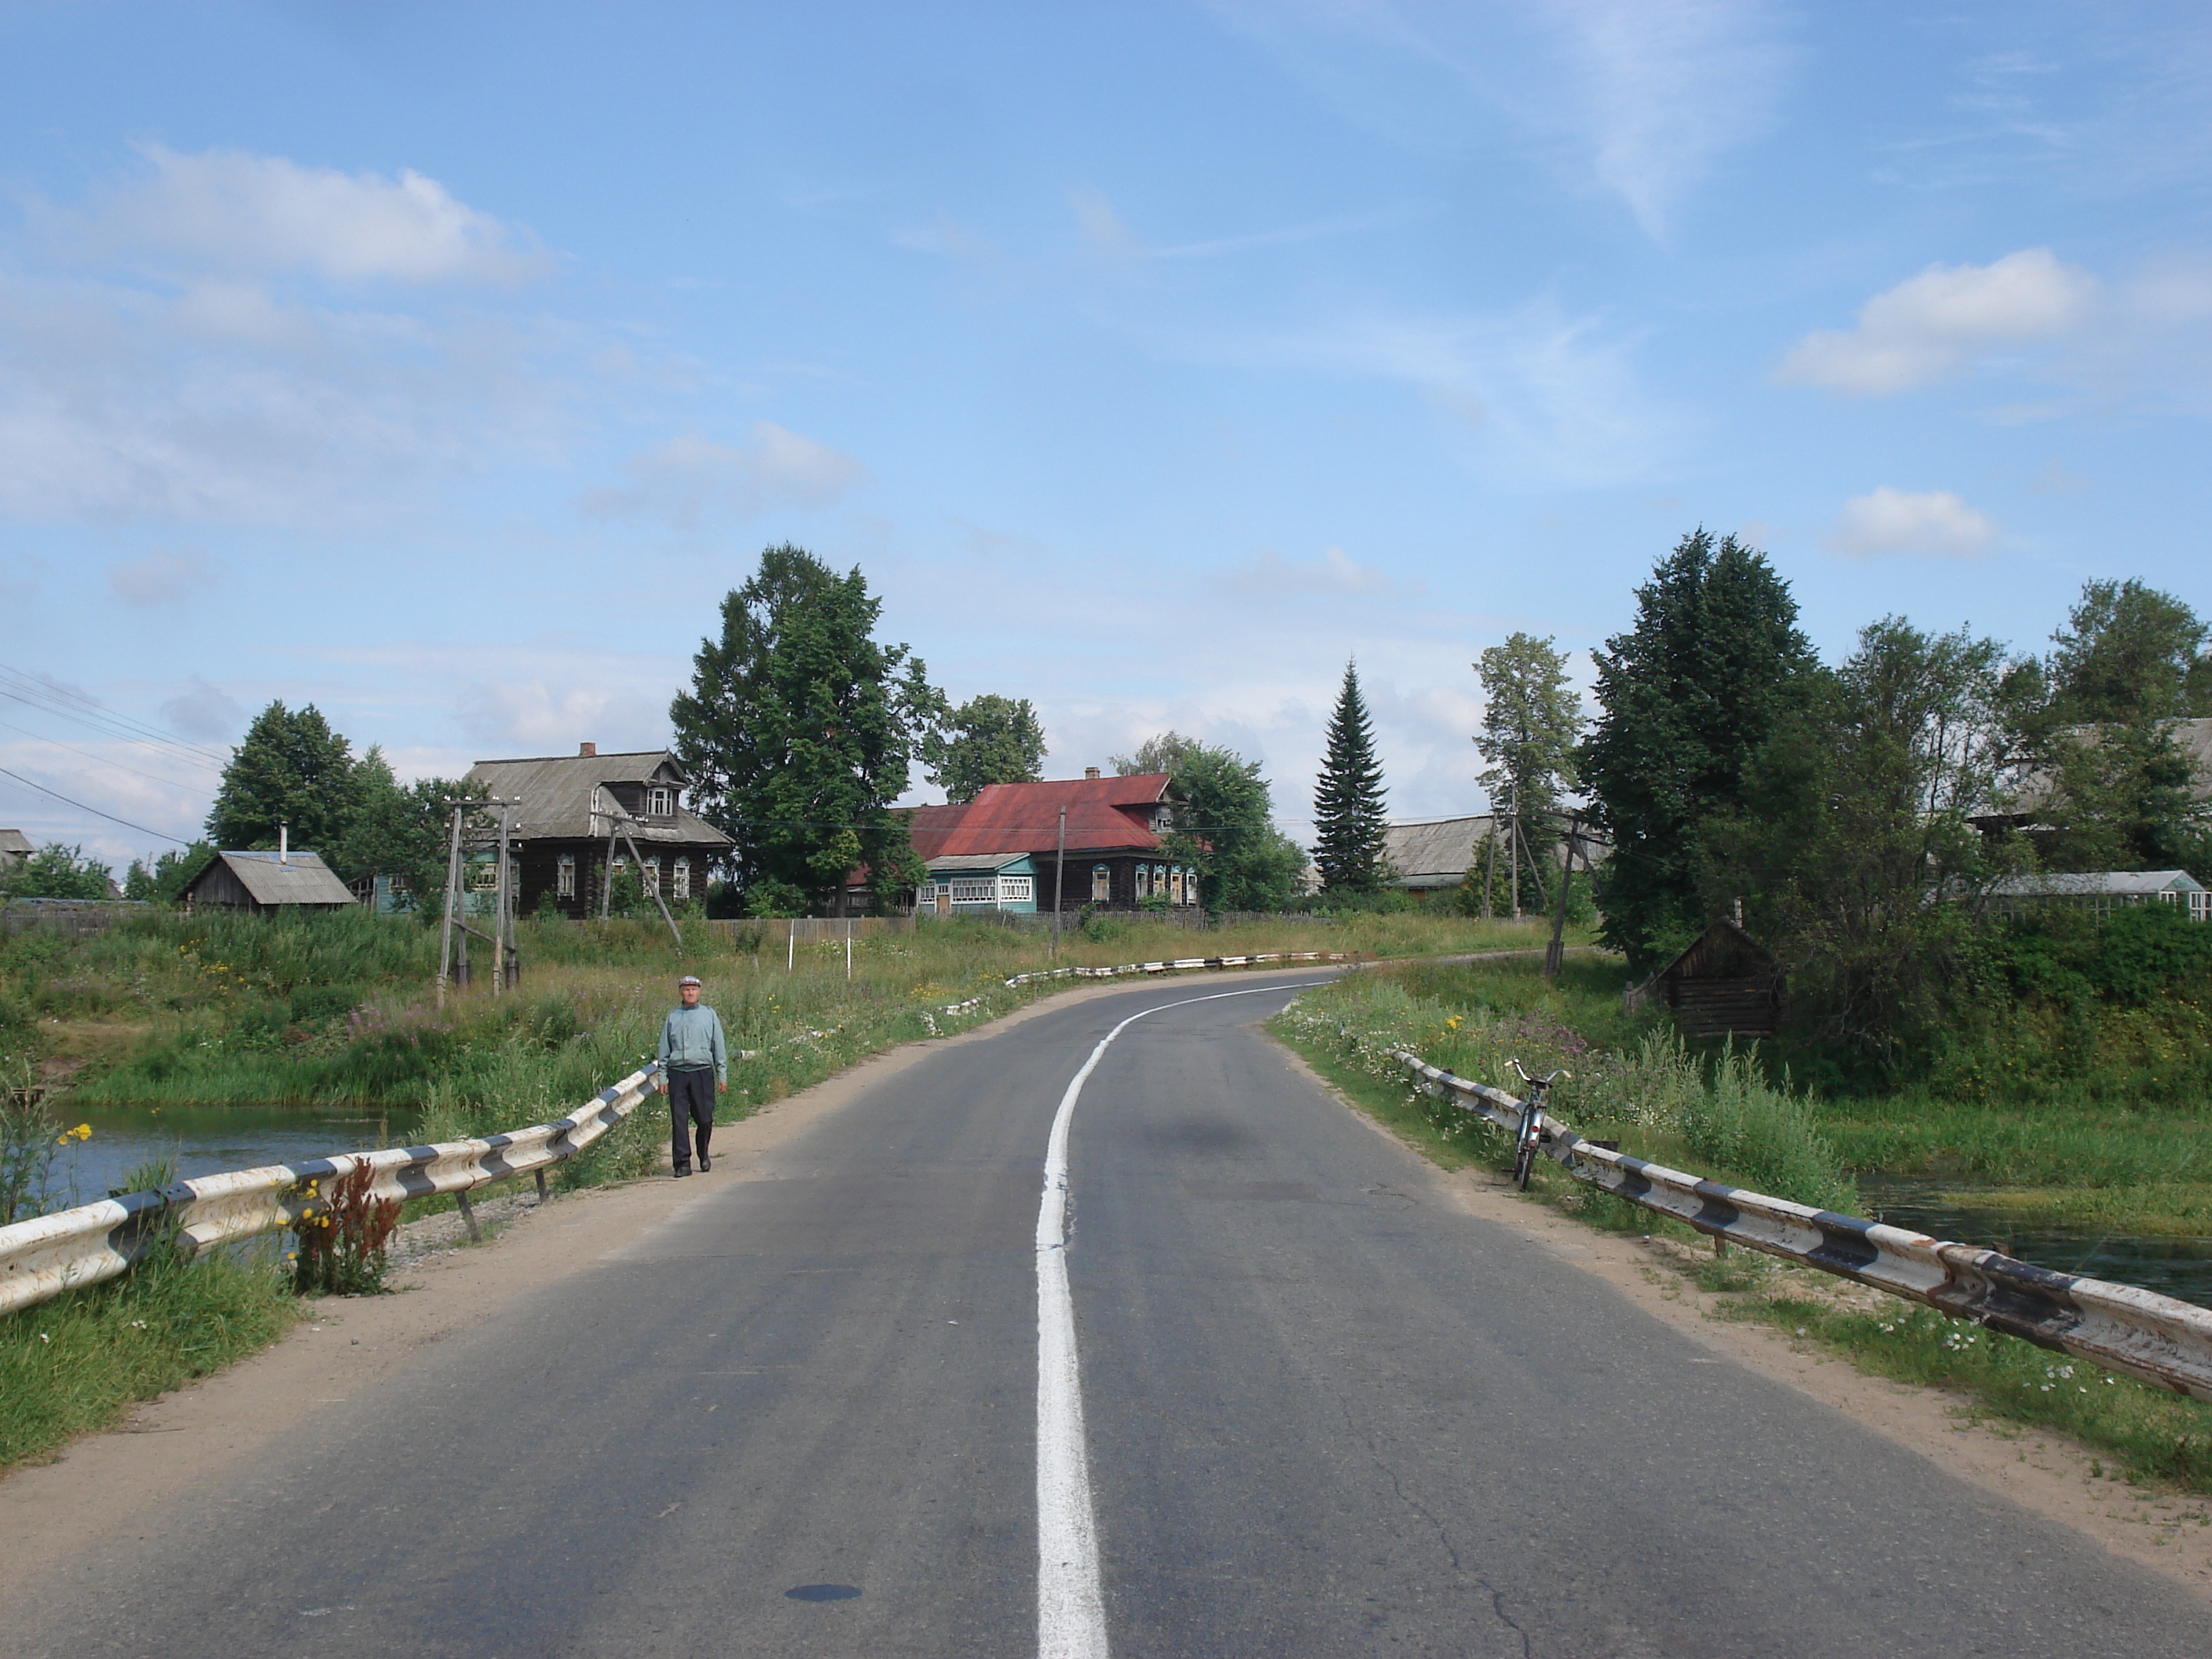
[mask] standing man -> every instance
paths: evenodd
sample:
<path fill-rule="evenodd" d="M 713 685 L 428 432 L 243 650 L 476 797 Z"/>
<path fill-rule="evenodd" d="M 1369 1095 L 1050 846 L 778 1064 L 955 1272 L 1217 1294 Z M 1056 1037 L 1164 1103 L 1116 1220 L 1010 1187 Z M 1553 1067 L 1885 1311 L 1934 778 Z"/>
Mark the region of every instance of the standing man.
<path fill-rule="evenodd" d="M 672 1115 L 672 1159 L 676 1177 L 691 1174 L 693 1127 L 696 1123 L 697 1160 L 702 1172 L 710 1170 L 709 1143 L 714 1122 L 714 1095 L 726 1090 L 726 1048 L 722 1027 L 715 1011 L 701 1004 L 701 981 L 689 975 L 678 980 L 679 1006 L 671 1011 L 665 1018 L 656 1056 L 665 1069 L 658 1088 L 670 1097 Z"/>

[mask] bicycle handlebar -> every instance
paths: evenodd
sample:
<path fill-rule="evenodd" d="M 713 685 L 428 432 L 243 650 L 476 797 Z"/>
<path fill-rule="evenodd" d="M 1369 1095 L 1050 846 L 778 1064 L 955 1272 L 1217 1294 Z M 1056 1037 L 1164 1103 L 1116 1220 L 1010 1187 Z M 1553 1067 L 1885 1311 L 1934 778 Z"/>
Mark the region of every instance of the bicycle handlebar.
<path fill-rule="evenodd" d="M 1571 1073 L 1563 1068 L 1545 1076 L 1540 1077 L 1530 1076 L 1522 1067 L 1516 1057 L 1508 1061 L 1522 1081 L 1540 1090 L 1547 1088 L 1561 1079 L 1571 1079 Z"/>

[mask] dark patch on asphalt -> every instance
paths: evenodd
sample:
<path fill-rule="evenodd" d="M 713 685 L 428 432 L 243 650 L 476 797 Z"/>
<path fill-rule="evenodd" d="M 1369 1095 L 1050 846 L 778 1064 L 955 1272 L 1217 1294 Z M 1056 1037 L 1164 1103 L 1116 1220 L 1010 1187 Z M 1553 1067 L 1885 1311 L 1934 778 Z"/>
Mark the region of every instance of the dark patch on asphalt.
<path fill-rule="evenodd" d="M 857 1598 L 863 1593 L 858 1587 L 827 1583 L 797 1586 L 784 1592 L 787 1599 L 811 1602 L 828 1602 Z"/>
<path fill-rule="evenodd" d="M 1190 1119 L 1175 1122 L 1147 1125 L 1141 1130 L 1141 1138 L 1147 1146 L 1171 1152 L 1220 1156 L 1243 1156 L 1258 1152 L 1265 1145 L 1259 1137 L 1231 1121 L 1222 1119 Z"/>

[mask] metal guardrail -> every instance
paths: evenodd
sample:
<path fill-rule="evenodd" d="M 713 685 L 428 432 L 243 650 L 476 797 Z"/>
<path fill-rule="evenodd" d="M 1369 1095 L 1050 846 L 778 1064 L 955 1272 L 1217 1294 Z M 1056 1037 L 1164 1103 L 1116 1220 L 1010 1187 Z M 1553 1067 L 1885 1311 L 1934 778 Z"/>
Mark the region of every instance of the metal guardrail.
<path fill-rule="evenodd" d="M 1717 1182 L 1598 1146 L 1547 1114 L 1540 1118 L 1541 1149 L 1576 1178 L 1686 1223 L 1702 1233 L 1832 1273 L 2203 1401 L 2212 1401 L 2212 1310 L 2142 1289 L 2045 1269 L 1984 1248 L 1957 1243 Z M 1457 1077 L 1406 1051 L 1391 1053 L 1433 1097 L 1453 1098 L 1504 1129 L 1517 1128 L 1523 1103 L 1508 1092 Z"/>
<path fill-rule="evenodd" d="M 1016 975 L 1004 981 L 1011 989 L 1032 982 L 1066 978 L 1109 978 L 1139 974 L 1152 975 L 1176 971 L 1249 966 L 1276 963 L 1324 963 L 1352 960 L 1352 952 L 1278 952 L 1157 961 L 1098 968 L 1072 967 L 1034 971 Z"/>
<path fill-rule="evenodd" d="M 400 1200 L 468 1192 L 489 1182 L 543 1170 L 584 1150 L 631 1114 L 651 1090 L 661 1067 L 651 1061 L 564 1119 L 483 1139 L 364 1152 L 187 1179 L 155 1191 L 132 1194 L 0 1227 L 0 1314 L 33 1304 L 58 1294 L 121 1275 L 173 1231 L 179 1248 L 193 1256 L 227 1242 L 283 1229 L 328 1209 L 327 1198 L 307 1191 L 310 1182 L 325 1195 L 337 1178 L 364 1166 L 372 1171 L 368 1198 Z"/>

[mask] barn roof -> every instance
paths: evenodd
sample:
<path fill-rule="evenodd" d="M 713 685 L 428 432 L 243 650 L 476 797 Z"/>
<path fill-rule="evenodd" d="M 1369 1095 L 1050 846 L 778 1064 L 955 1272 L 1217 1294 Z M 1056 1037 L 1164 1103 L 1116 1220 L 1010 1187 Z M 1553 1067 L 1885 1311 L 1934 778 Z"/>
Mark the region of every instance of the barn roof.
<path fill-rule="evenodd" d="M 971 855 L 1006 852 L 1051 853 L 1058 846 L 1060 809 L 1066 808 L 1066 848 L 1070 854 L 1120 851 L 1155 852 L 1163 843 L 1153 825 L 1165 805 L 1170 775 L 1161 774 L 986 786 L 970 803 L 914 808 L 909 822 L 914 848 L 927 861 L 946 854 Z"/>
<path fill-rule="evenodd" d="M 523 838 L 587 838 L 607 834 L 605 822 L 593 825 L 593 793 L 604 786 L 665 783 L 679 788 L 690 781 L 667 750 L 661 750 L 483 761 L 472 767 L 467 775 L 498 799 L 516 801 L 515 832 Z M 657 821 L 632 816 L 629 830 L 638 842 L 728 846 L 732 839 L 680 805 L 672 820 Z"/>
<path fill-rule="evenodd" d="M 1489 835 L 1492 819 L 1485 815 L 1420 823 L 1389 825 L 1385 832 L 1385 856 L 1397 873 L 1395 885 L 1409 888 L 1456 887 L 1474 866 L 1478 848 Z"/>
<path fill-rule="evenodd" d="M 0 854 L 17 856 L 28 856 L 36 850 L 29 838 L 18 829 L 0 828 Z"/>
<path fill-rule="evenodd" d="M 219 865 L 225 866 L 257 903 L 265 906 L 350 904 L 356 901 L 349 889 L 313 852 L 291 849 L 280 864 L 277 851 L 218 851 L 186 888 L 188 892 L 194 889 Z"/>
<path fill-rule="evenodd" d="M 2184 870 L 2139 872 L 2101 872 L 2018 876 L 1995 882 L 1986 890 L 1990 896 L 2013 897 L 2118 896 L 2143 897 L 2166 891 L 2185 892 L 2204 891 L 2203 885 Z"/>

